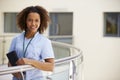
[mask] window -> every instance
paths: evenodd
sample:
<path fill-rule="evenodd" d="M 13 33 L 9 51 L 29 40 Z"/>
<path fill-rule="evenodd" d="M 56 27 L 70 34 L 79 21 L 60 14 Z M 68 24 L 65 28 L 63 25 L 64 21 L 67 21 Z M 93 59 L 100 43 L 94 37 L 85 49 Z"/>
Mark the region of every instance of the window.
<path fill-rule="evenodd" d="M 59 36 L 68 35 L 72 35 L 73 21 L 73 13 L 71 12 L 52 12 L 50 13 L 51 23 L 49 31 L 50 36 Z"/>
<path fill-rule="evenodd" d="M 51 37 L 49 37 L 51 40 L 63 42 L 72 44 L 72 40 L 73 36 L 72 38 L 73 23 L 73 12 L 50 12 L 49 15 L 50 15 L 51 23 L 49 26 L 50 26 L 49 29 L 49 34 L 47 34 Z M 17 13 L 10 12 L 6 12 L 5 14 L 4 12 L 4 33 L 20 33 L 20 28 L 19 30 L 16 23 L 16 19 Z"/>
<path fill-rule="evenodd" d="M 72 44 L 72 39 L 73 39 L 72 35 L 73 25 L 73 12 L 52 12 L 50 13 L 51 23 L 49 29 L 49 33 L 50 39 L 55 41 L 67 43 Z"/>
<path fill-rule="evenodd" d="M 116 37 L 120 37 L 120 13 L 116 12 L 105 12 L 104 15 L 104 27 L 105 25 L 104 31 L 104 35 L 107 36 Z"/>
<path fill-rule="evenodd" d="M 20 31 L 17 26 L 16 23 L 16 17 L 17 13 L 4 13 L 4 33 L 19 33 Z"/>
<path fill-rule="evenodd" d="M 72 35 L 73 21 L 73 13 L 71 12 L 58 12 L 60 13 L 56 12 L 50 12 L 51 24 L 50 23 L 49 34 L 50 36 L 61 35 Z M 20 28 L 19 30 L 16 24 L 16 19 L 17 13 L 7 12 L 5 13 L 4 14 L 4 32 L 7 33 L 19 33 L 20 32 Z"/>

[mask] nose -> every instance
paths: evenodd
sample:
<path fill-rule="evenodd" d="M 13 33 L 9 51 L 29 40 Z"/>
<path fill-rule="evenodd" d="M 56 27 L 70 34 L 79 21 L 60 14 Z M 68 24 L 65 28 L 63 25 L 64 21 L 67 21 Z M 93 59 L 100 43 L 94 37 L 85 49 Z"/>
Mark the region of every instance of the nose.
<path fill-rule="evenodd" d="M 35 25 L 35 21 L 32 21 L 32 25 Z"/>

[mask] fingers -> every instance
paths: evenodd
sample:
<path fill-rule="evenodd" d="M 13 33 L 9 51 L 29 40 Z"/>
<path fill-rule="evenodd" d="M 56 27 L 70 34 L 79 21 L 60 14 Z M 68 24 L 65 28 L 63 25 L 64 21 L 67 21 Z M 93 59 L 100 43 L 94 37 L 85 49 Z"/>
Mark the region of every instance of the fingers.
<path fill-rule="evenodd" d="M 18 65 L 24 65 L 25 63 L 25 58 L 21 58 L 15 63 Z"/>
<path fill-rule="evenodd" d="M 22 78 L 21 73 L 19 72 L 15 73 L 13 73 L 11 74 L 17 78 Z"/>
<path fill-rule="evenodd" d="M 21 58 L 15 63 L 18 65 L 23 65 L 27 64 L 32 65 L 32 60 L 30 59 L 25 58 Z"/>

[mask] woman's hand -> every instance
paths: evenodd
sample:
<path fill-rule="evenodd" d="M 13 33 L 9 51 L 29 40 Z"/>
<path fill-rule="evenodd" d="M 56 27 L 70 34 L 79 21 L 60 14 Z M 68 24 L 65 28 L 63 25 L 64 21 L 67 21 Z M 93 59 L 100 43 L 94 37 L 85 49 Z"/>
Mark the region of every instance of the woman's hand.
<path fill-rule="evenodd" d="M 20 58 L 16 63 L 17 65 L 21 65 L 30 64 L 30 59 L 24 58 Z"/>
<path fill-rule="evenodd" d="M 16 72 L 18 73 L 13 73 L 11 74 L 17 78 L 22 78 L 22 76 L 20 72 Z"/>
<path fill-rule="evenodd" d="M 22 78 L 21 73 L 19 72 L 15 73 L 13 73 L 11 74 L 17 78 Z M 8 67 L 11 67 L 12 66 L 9 62 L 8 65 Z"/>

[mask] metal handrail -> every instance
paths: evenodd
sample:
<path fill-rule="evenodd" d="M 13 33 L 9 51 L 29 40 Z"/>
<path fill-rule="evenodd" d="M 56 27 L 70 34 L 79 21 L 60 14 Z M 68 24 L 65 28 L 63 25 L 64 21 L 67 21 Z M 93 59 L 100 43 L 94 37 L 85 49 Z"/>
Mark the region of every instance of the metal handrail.
<path fill-rule="evenodd" d="M 10 74 L 13 73 L 17 72 L 21 72 L 29 70 L 36 69 L 30 65 L 20 65 L 22 66 L 18 66 L 8 67 L 0 70 L 0 75 Z"/>
<path fill-rule="evenodd" d="M 82 52 L 81 50 L 69 44 L 63 43 L 52 41 L 52 45 L 53 44 L 66 47 L 68 48 L 72 48 L 77 50 L 78 52 L 78 54 L 73 55 L 60 59 L 55 60 L 55 66 L 56 66 L 63 63 L 71 61 L 77 58 L 77 57 L 81 57 L 81 63 L 83 61 L 83 57 Z M 20 72 L 27 71 L 28 70 L 35 69 L 33 66 L 29 65 L 19 65 L 21 66 L 9 67 L 5 68 L 0 70 L 0 75 L 11 74 L 11 73 Z"/>
<path fill-rule="evenodd" d="M 4 69 L 0 70 L 0 75 L 3 75 L 17 72 L 21 72 L 33 69 L 35 69 L 33 66 L 29 65 L 19 65 L 21 66 L 8 67 Z M 84 57 L 80 54 L 80 53 L 73 56 L 68 57 L 56 60 L 55 61 L 55 65 L 61 64 L 66 62 L 70 62 L 69 61 L 74 59 L 80 56 L 80 57 Z"/>
<path fill-rule="evenodd" d="M 54 41 L 52 41 L 52 45 L 53 44 L 66 47 L 68 48 L 72 48 L 78 50 L 79 52 L 82 51 L 78 48 L 70 44 L 60 42 Z M 82 53 L 81 52 L 81 54 L 82 54 Z"/>
<path fill-rule="evenodd" d="M 83 61 L 83 55 L 80 53 L 69 57 L 67 57 L 60 59 L 55 60 L 55 65 L 61 64 L 67 62 L 71 61 L 78 57 L 81 57 L 81 61 Z"/>

